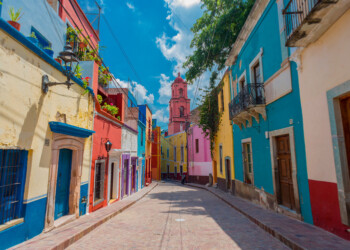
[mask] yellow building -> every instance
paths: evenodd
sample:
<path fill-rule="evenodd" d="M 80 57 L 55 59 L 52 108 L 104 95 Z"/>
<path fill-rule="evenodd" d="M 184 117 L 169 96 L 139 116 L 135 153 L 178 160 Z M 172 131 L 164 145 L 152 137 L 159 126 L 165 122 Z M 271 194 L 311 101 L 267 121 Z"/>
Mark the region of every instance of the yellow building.
<path fill-rule="evenodd" d="M 146 107 L 146 137 L 145 156 L 145 184 L 147 185 L 151 183 L 152 179 L 151 168 L 152 148 L 152 113 L 147 104 Z"/>
<path fill-rule="evenodd" d="M 6 229 L 7 234 L 0 234 L 0 241 L 15 244 L 56 226 L 59 218 L 64 216 L 77 217 L 86 213 L 86 206 L 88 202 L 88 185 L 91 162 L 92 138 L 94 103 L 92 92 L 85 94 L 80 80 L 74 78 L 75 83 L 68 89 L 66 85 L 49 86 L 47 94 L 43 88 L 43 79 L 47 78 L 52 82 L 65 82 L 67 78 L 62 71 L 62 67 L 52 58 L 44 54 L 40 49 L 29 42 L 26 37 L 0 20 L 1 27 L 0 32 L 0 80 L 0 169 L 2 169 L 2 181 L 6 180 L 5 185 L 17 195 L 10 195 L 8 204 L 9 208 L 17 213 L 10 215 L 0 222 L 0 228 Z M 5 170 L 15 166 L 11 172 Z M 0 194 L 4 193 L 2 187 L 0 187 Z"/>
<path fill-rule="evenodd" d="M 233 140 L 233 134 L 231 122 L 229 118 L 229 112 L 230 92 L 231 92 L 230 88 L 229 71 L 226 71 L 220 83 L 217 88 L 219 88 L 218 101 L 218 112 L 222 112 L 219 128 L 216 135 L 215 139 L 213 157 L 213 171 L 214 183 L 216 183 L 220 189 L 233 191 L 235 175 L 234 175 Z"/>
<path fill-rule="evenodd" d="M 162 133 L 161 140 L 161 174 L 163 179 L 166 178 L 181 180 L 181 176 L 184 174 L 187 175 L 187 152 L 186 148 L 187 142 L 187 135 L 185 131 L 182 131 L 165 137 Z"/>

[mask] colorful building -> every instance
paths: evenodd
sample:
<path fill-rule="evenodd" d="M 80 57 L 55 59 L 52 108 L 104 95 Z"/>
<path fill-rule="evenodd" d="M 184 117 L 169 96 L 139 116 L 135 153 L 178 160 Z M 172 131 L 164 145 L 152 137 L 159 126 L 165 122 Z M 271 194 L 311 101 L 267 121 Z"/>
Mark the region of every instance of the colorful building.
<path fill-rule="evenodd" d="M 187 95 L 187 83 L 181 77 L 179 72 L 177 77 L 174 81 L 171 86 L 172 92 L 172 97 L 169 103 L 169 111 L 170 115 L 169 118 L 168 131 L 169 135 L 180 132 L 185 130 L 186 125 L 190 120 L 190 100 Z"/>
<path fill-rule="evenodd" d="M 146 113 L 146 132 L 145 157 L 145 169 L 143 185 L 147 185 L 146 186 L 150 184 L 152 180 L 152 176 L 151 172 L 152 170 L 151 166 L 152 150 L 152 113 L 148 105 L 144 104 L 145 105 L 139 105 L 139 107 L 143 110 L 142 112 Z"/>
<path fill-rule="evenodd" d="M 181 180 L 182 175 L 187 175 L 187 152 L 186 148 L 187 140 L 187 135 L 185 131 L 183 131 L 171 135 L 165 136 L 165 135 L 161 137 L 161 149 L 162 153 L 161 162 L 161 175 L 162 179 L 168 179 Z"/>
<path fill-rule="evenodd" d="M 297 66 L 295 62 L 290 61 L 289 50 L 285 45 L 283 14 L 282 15 L 283 1 L 265 0 L 257 0 L 254 5 L 230 53 L 226 63 L 230 71 L 230 87 L 231 100 L 229 108 L 230 117 L 232 121 L 234 153 L 235 194 L 248 199 L 265 207 L 309 223 L 313 223 L 311 208 L 304 138 L 303 120 L 300 99 Z"/>
<path fill-rule="evenodd" d="M 0 237 L 1 247 L 7 248 L 38 235 L 45 230 L 51 230 L 70 218 L 77 218 L 86 213 L 86 209 L 88 197 L 89 174 L 91 163 L 92 136 L 93 132 L 94 94 L 91 88 L 87 89 L 88 93 L 84 95 L 83 81 L 73 76 L 71 80 L 74 84 L 68 89 L 66 85 L 49 86 L 47 94 L 43 90 L 43 79 L 45 75 L 53 82 L 65 82 L 67 78 L 60 64 L 52 58 L 64 49 L 66 28 L 67 23 L 56 9 L 52 8 L 46 1 L 40 1 L 34 4 L 19 0 L 19 1 L 4 1 L 1 8 L 0 29 L 0 61 L 5 63 L 0 64 L 1 75 L 0 80 L 0 99 L 5 101 L 0 108 L 0 167 L 1 171 L 0 186 L 1 203 L 0 208 Z M 17 9 L 21 8 L 26 13 L 19 22 L 22 26 L 20 33 L 6 22 L 9 18 L 7 13 L 10 5 Z M 41 36 L 37 45 L 31 42 L 28 37 L 34 31 Z M 49 42 L 53 49 L 53 56 L 42 49 L 45 43 Z M 9 167 L 17 166 L 10 171 Z"/>
<path fill-rule="evenodd" d="M 213 177 L 214 181 L 220 189 L 234 193 L 235 188 L 234 153 L 233 135 L 232 124 L 229 115 L 229 104 L 231 100 L 230 79 L 231 71 L 226 71 L 221 81 L 217 87 L 218 110 L 221 114 L 220 124 L 214 141 L 213 160 Z"/>
<path fill-rule="evenodd" d="M 187 146 L 186 146 L 188 153 L 188 182 L 196 183 L 205 185 L 205 184 L 209 183 L 209 175 L 213 174 L 212 164 L 212 160 L 210 148 L 210 143 L 209 136 L 206 136 L 202 129 L 199 126 L 199 113 L 198 115 L 199 109 L 197 108 L 191 112 L 190 116 L 191 124 L 187 131 Z"/>
<path fill-rule="evenodd" d="M 350 36 L 349 24 L 350 20 L 350 1 L 308 1 L 310 8 L 301 8 L 298 1 L 294 0 L 284 9 L 286 44 L 289 48 L 290 57 L 299 76 L 300 93 L 303 118 L 307 165 L 308 182 L 310 193 L 312 215 L 314 224 L 340 236 L 350 241 L 350 174 L 350 132 L 349 121 L 350 101 L 350 73 L 348 65 L 350 50 L 348 43 Z M 304 22 L 307 20 L 319 20 L 316 22 Z"/>
<path fill-rule="evenodd" d="M 161 180 L 161 144 L 160 139 L 161 135 L 161 131 L 159 126 L 157 126 L 157 120 L 153 118 L 152 123 L 152 137 L 153 135 L 152 142 L 152 155 L 151 164 L 152 172 L 151 170 L 152 179 L 155 180 Z"/>
<path fill-rule="evenodd" d="M 145 167 L 145 158 L 146 132 L 146 106 L 144 105 L 138 105 L 139 110 L 138 131 L 138 147 L 137 151 L 138 161 L 138 166 L 139 166 L 137 174 L 137 185 L 138 189 L 140 189 L 144 187 Z"/>

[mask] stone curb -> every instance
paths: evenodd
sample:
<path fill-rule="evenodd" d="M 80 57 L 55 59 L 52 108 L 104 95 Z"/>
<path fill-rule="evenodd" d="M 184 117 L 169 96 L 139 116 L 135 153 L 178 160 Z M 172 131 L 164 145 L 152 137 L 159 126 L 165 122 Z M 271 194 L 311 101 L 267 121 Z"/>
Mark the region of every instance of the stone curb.
<path fill-rule="evenodd" d="M 154 182 L 153 186 L 140 197 L 121 208 L 108 214 L 95 223 L 74 234 L 70 237 L 59 243 L 55 246 L 51 247 L 51 246 L 46 248 L 48 249 L 57 250 L 62 250 L 66 248 L 86 235 L 96 228 L 114 217 L 125 210 L 133 205 L 143 198 L 148 194 L 156 187 L 158 186 L 158 182 Z M 24 242 L 19 245 L 15 246 L 10 249 L 36 249 L 34 248 L 29 243 L 27 246 L 26 242 Z M 149 188 L 152 184 L 148 186 Z"/>
<path fill-rule="evenodd" d="M 232 203 L 216 193 L 211 191 L 211 190 L 204 186 L 196 185 L 194 185 L 190 183 L 185 183 L 185 185 L 196 188 L 199 188 L 207 191 L 211 193 L 227 204 L 231 207 L 245 216 L 251 221 L 280 241 L 288 247 L 292 249 L 298 250 L 301 249 L 306 249 L 303 247 L 289 239 L 272 228 L 263 223 L 244 211 L 233 204 Z"/>

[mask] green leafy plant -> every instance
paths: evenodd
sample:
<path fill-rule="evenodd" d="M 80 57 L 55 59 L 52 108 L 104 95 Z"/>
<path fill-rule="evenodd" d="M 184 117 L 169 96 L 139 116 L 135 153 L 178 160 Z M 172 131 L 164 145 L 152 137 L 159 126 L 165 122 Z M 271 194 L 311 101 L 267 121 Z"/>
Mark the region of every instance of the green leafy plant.
<path fill-rule="evenodd" d="M 15 9 L 12 7 L 10 7 L 9 12 L 9 14 L 11 21 L 16 22 L 18 22 L 21 18 L 24 15 L 22 14 L 21 13 L 22 9 L 18 9 L 16 12 Z"/>
<path fill-rule="evenodd" d="M 104 98 L 100 95 L 97 95 L 97 99 L 100 105 L 102 103 L 103 99 Z"/>
<path fill-rule="evenodd" d="M 37 39 L 37 38 L 34 32 L 32 32 L 29 37 Z"/>
<path fill-rule="evenodd" d="M 103 68 L 99 69 L 99 83 L 103 85 L 108 85 L 112 78 L 110 74 L 109 75 L 108 71 L 106 75 L 102 70 L 102 69 Z"/>
<path fill-rule="evenodd" d="M 47 46 L 42 49 L 47 50 L 51 50 L 52 52 L 52 48 L 49 46 Z"/>
<path fill-rule="evenodd" d="M 111 103 L 111 104 L 104 103 L 103 107 L 102 105 L 102 109 L 108 110 L 107 111 L 107 112 L 114 116 L 118 114 L 119 112 L 119 108 L 115 106 Z"/>
<path fill-rule="evenodd" d="M 77 65 L 75 71 L 75 75 L 77 78 L 82 79 L 82 74 L 83 70 L 80 65 Z M 85 77 L 84 79 L 86 79 Z"/>
<path fill-rule="evenodd" d="M 83 88 L 86 90 L 83 92 L 83 96 L 84 95 L 90 91 L 86 88 L 89 86 L 89 80 L 92 78 L 88 77 L 86 77 L 82 79 L 83 83 Z"/>

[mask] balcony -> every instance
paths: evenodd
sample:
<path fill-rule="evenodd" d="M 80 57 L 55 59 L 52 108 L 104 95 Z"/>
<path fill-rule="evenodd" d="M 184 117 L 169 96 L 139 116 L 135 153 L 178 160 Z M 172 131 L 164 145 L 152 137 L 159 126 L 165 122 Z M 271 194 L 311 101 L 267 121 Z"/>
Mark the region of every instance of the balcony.
<path fill-rule="evenodd" d="M 259 115 L 262 115 L 263 118 L 266 119 L 265 103 L 264 83 L 252 83 L 244 86 L 238 94 L 234 98 L 229 105 L 229 111 L 230 119 L 241 128 L 246 127 L 247 121 L 250 126 L 252 125 L 252 118 L 255 118 L 259 124 Z"/>
<path fill-rule="evenodd" d="M 283 11 L 285 26 L 286 46 L 291 47 L 305 47 L 319 38 L 346 10 L 350 8 L 350 0 L 290 0 Z"/>

